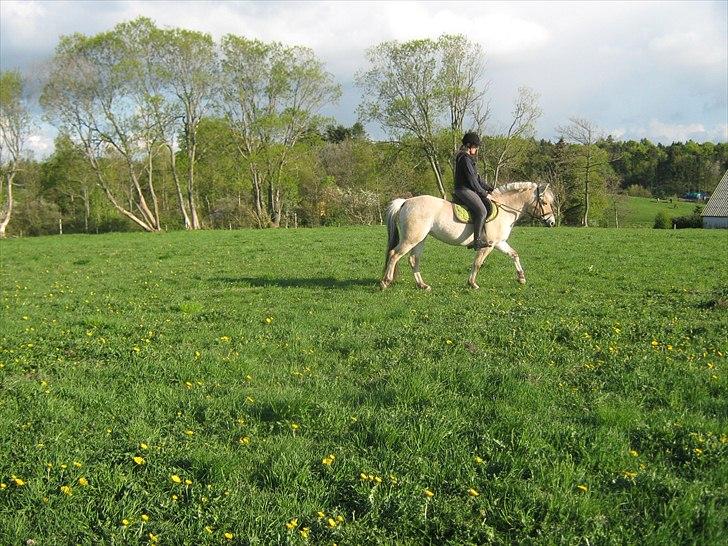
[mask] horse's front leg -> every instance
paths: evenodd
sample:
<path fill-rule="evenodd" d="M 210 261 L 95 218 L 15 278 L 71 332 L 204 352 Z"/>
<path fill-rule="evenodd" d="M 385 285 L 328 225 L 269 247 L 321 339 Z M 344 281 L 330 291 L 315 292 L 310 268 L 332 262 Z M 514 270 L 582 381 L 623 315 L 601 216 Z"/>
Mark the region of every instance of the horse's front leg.
<path fill-rule="evenodd" d="M 415 279 L 416 283 L 418 287 L 427 291 L 431 290 L 431 287 L 425 283 L 420 272 L 419 267 L 420 261 L 424 248 L 424 241 L 420 241 L 411 251 L 410 254 L 410 265 L 412 266 Z"/>
<path fill-rule="evenodd" d="M 517 274 L 517 282 L 521 284 L 526 284 L 525 274 L 520 262 L 519 256 L 516 250 L 511 247 L 506 241 L 501 241 L 495 245 L 497 249 L 506 254 L 510 256 L 514 262 Z"/>
<path fill-rule="evenodd" d="M 479 286 L 476 282 L 476 278 L 480 269 L 486 258 L 494 248 L 490 246 L 478 250 L 476 254 L 468 281 L 469 286 L 475 289 L 479 289 Z"/>

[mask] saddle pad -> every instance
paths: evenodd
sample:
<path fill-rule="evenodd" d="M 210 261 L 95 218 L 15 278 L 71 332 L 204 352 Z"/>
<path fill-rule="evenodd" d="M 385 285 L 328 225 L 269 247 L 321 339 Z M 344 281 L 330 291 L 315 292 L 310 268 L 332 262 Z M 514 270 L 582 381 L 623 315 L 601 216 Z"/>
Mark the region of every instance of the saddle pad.
<path fill-rule="evenodd" d="M 464 207 L 458 204 L 452 203 L 455 217 L 457 221 L 464 223 L 471 223 L 471 216 L 468 210 Z M 492 205 L 492 210 L 490 215 L 486 219 L 486 223 L 492 221 L 497 217 L 499 210 L 497 203 L 491 201 Z"/>

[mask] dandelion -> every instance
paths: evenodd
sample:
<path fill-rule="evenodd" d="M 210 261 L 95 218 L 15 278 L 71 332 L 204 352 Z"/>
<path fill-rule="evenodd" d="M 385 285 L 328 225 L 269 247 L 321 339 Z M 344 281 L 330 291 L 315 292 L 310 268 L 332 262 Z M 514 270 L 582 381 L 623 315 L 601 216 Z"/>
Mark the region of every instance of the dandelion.
<path fill-rule="evenodd" d="M 136 465 L 141 465 L 145 464 L 145 460 L 143 457 L 139 456 L 134 456 L 133 459 L 134 463 L 138 464 Z"/>
<path fill-rule="evenodd" d="M 141 517 L 142 521 L 147 522 L 148 522 L 150 518 L 149 517 L 147 514 L 142 514 Z"/>
<path fill-rule="evenodd" d="M 185 484 L 187 485 L 191 485 L 192 483 L 193 482 L 189 479 L 185 479 Z"/>
<path fill-rule="evenodd" d="M 239 443 L 243 445 L 249 445 L 251 441 L 251 440 L 248 436 L 244 436 L 240 438 L 239 439 Z"/>
<path fill-rule="evenodd" d="M 338 515 L 336 518 L 337 522 L 342 523 L 346 520 L 345 519 L 342 515 Z"/>
<path fill-rule="evenodd" d="M 398 480 L 396 476 L 392 474 L 390 474 L 389 477 L 391 483 L 396 485 L 398 482 Z"/>
<path fill-rule="evenodd" d="M 292 530 L 298 526 L 298 519 L 296 518 L 294 518 L 285 524 L 285 525 L 288 530 Z"/>
<path fill-rule="evenodd" d="M 81 468 L 82 466 L 83 465 L 79 462 L 75 461 L 74 460 L 73 465 L 76 468 Z"/>
<path fill-rule="evenodd" d="M 670 344 L 668 344 L 666 348 L 667 348 L 668 351 L 672 351 L 673 350 L 673 346 Z"/>
<path fill-rule="evenodd" d="M 194 431 L 190 430 L 185 430 L 184 433 L 185 435 L 190 436 L 194 435 L 195 434 Z"/>
<path fill-rule="evenodd" d="M 176 501 L 178 500 L 178 496 L 175 494 L 174 493 L 171 497 L 172 501 Z"/>
<path fill-rule="evenodd" d="M 221 342 L 225 343 L 229 343 L 231 338 L 228 336 L 222 336 L 219 338 Z"/>
<path fill-rule="evenodd" d="M 301 529 L 300 528 L 299 532 L 301 536 L 304 540 L 307 540 L 309 538 L 310 528 L 306 527 L 305 527 Z"/>
<path fill-rule="evenodd" d="M 639 453 L 635 450 L 629 450 L 629 455 L 631 455 L 633 457 L 638 457 L 639 455 Z"/>
<path fill-rule="evenodd" d="M 139 444 L 140 449 L 145 450 L 147 450 L 149 446 L 145 443 L 144 444 L 143 442 Z"/>
<path fill-rule="evenodd" d="M 382 483 L 382 478 L 378 476 L 374 476 L 373 481 L 378 484 Z"/>
<path fill-rule="evenodd" d="M 469 488 L 467 492 L 470 497 L 475 497 L 479 496 L 479 492 L 473 488 Z"/>
<path fill-rule="evenodd" d="M 0 490 L 5 490 L 7 488 L 7 484 L 3 482 L 0 482 Z"/>
<path fill-rule="evenodd" d="M 322 460 L 322 464 L 325 465 L 329 466 L 333 463 L 335 459 L 335 455 L 333 454 L 329 454 L 329 455 L 323 458 Z"/>
<path fill-rule="evenodd" d="M 325 517 L 325 513 L 322 511 L 318 511 L 317 514 L 318 520 L 320 520 L 324 518 Z"/>
<path fill-rule="evenodd" d="M 60 487 L 61 492 L 65 495 L 70 496 L 73 494 L 72 487 L 67 485 L 65 485 Z"/>
<path fill-rule="evenodd" d="M 80 486 L 84 487 L 89 485 L 87 478 L 83 477 L 83 476 L 79 478 L 78 481 L 79 486 Z"/>
<path fill-rule="evenodd" d="M 212 534 L 213 533 L 213 529 L 209 526 L 207 526 L 206 525 L 205 530 L 208 534 Z"/>
<path fill-rule="evenodd" d="M 126 527 L 129 526 L 130 522 L 128 519 L 123 519 L 121 522 L 122 526 Z"/>
<path fill-rule="evenodd" d="M 23 479 L 19 478 L 14 475 L 11 476 L 11 481 L 18 487 L 22 487 L 22 486 L 26 485 L 26 483 Z"/>
<path fill-rule="evenodd" d="M 337 525 L 337 521 L 332 518 L 328 518 L 327 523 L 330 528 L 335 528 Z"/>
<path fill-rule="evenodd" d="M 484 462 L 484 460 L 480 457 L 476 455 L 474 457 L 474 462 L 479 465 L 483 464 Z"/>
<path fill-rule="evenodd" d="M 660 343 L 656 340 L 652 340 L 651 344 L 653 347 L 657 347 L 659 344 Z"/>
<path fill-rule="evenodd" d="M 273 318 L 271 317 L 266 317 L 265 319 L 265 323 L 267 324 L 271 324 L 273 320 Z"/>
<path fill-rule="evenodd" d="M 423 494 L 425 497 L 430 498 L 434 497 L 435 493 L 428 488 L 426 488 L 425 490 L 424 488 Z"/>
<path fill-rule="evenodd" d="M 158 536 L 153 534 L 154 533 L 149 532 L 148 535 L 149 539 L 151 543 L 157 543 L 158 541 Z"/>
<path fill-rule="evenodd" d="M 448 345 L 452 345 L 453 343 L 454 342 L 450 339 L 446 339 L 445 343 Z"/>
<path fill-rule="evenodd" d="M 300 425 L 294 422 L 293 421 L 290 425 L 291 430 L 295 433 L 296 431 L 300 429 Z"/>
<path fill-rule="evenodd" d="M 587 492 L 588 490 L 588 486 L 584 484 L 581 484 L 577 486 L 577 490 L 578 489 L 583 492 Z"/>
<path fill-rule="evenodd" d="M 224 534 L 224 538 L 228 540 L 232 540 L 234 536 L 234 534 L 230 532 L 225 532 Z"/>
<path fill-rule="evenodd" d="M 245 376 L 245 380 L 249 382 L 253 379 L 251 375 L 249 375 L 249 374 Z"/>
<path fill-rule="evenodd" d="M 696 456 L 701 456 L 703 452 L 703 450 L 699 448 L 694 448 L 693 450 Z"/>
<path fill-rule="evenodd" d="M 63 470 L 67 469 L 67 465 L 66 464 L 62 464 L 61 463 L 60 468 Z"/>
<path fill-rule="evenodd" d="M 170 476 L 171 481 L 177 484 L 180 484 L 182 480 L 181 479 L 178 475 L 175 474 Z"/>
<path fill-rule="evenodd" d="M 634 479 L 637 475 L 637 472 L 623 471 L 622 474 L 623 477 L 627 479 L 634 480 Z"/>

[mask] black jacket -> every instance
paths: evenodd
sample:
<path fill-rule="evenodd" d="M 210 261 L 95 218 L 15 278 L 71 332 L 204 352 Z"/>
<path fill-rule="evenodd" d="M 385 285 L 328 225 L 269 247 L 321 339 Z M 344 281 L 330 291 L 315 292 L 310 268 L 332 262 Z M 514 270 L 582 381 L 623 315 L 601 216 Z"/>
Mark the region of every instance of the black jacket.
<path fill-rule="evenodd" d="M 478 174 L 475 159 L 464 151 L 459 151 L 456 157 L 455 180 L 455 189 L 462 188 L 466 188 L 472 190 L 482 197 L 486 197 L 494 188 L 488 184 L 484 183 Z"/>

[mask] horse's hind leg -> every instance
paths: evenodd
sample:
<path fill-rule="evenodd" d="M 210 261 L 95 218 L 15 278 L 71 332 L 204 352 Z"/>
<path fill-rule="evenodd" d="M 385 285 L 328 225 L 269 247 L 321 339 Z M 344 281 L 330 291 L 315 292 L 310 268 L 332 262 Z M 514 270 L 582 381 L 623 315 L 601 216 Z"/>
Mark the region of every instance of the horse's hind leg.
<path fill-rule="evenodd" d="M 422 253 L 423 253 L 425 241 L 424 240 L 419 243 L 411 250 L 409 260 L 412 267 L 416 283 L 419 288 L 430 291 L 431 287 L 424 282 L 422 278 L 421 274 L 419 270 L 419 265 Z"/>
<path fill-rule="evenodd" d="M 496 244 L 496 248 L 502 252 L 510 256 L 514 262 L 517 274 L 517 281 L 521 284 L 526 284 L 525 273 L 521 265 L 520 261 L 519 256 L 516 250 L 511 247 L 506 241 L 502 241 Z"/>
<path fill-rule="evenodd" d="M 417 245 L 417 242 L 401 241 L 395 248 L 390 251 L 386 266 L 384 275 L 380 283 L 380 288 L 385 289 L 392 284 L 394 277 L 398 261 L 409 252 L 413 247 Z"/>
<path fill-rule="evenodd" d="M 476 282 L 476 278 L 480 269 L 486 258 L 494 248 L 491 246 L 485 248 L 479 249 L 476 254 L 468 281 L 469 286 L 475 289 L 479 289 L 479 286 Z"/>

